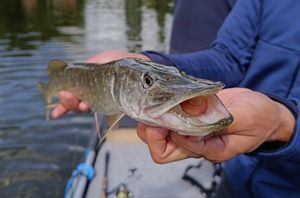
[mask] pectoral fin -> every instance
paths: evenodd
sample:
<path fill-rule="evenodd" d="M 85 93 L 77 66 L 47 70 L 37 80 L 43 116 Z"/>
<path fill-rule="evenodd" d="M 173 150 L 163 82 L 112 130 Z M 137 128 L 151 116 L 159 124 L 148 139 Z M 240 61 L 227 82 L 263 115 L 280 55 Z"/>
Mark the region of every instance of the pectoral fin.
<path fill-rule="evenodd" d="M 108 133 L 109 132 L 112 130 L 114 130 L 118 128 L 118 122 L 126 115 L 123 113 L 118 113 L 118 114 L 107 116 L 105 116 L 106 122 L 107 123 L 109 127 L 107 131 L 106 130 L 104 134 L 101 134 L 101 138 L 100 138 L 99 142 L 102 142 Z"/>
<path fill-rule="evenodd" d="M 56 75 L 60 72 L 64 70 L 68 65 L 67 63 L 61 60 L 59 60 L 53 59 L 55 60 L 50 60 L 48 64 L 48 75 L 52 77 L 54 77 Z"/>
<path fill-rule="evenodd" d="M 97 112 L 95 112 L 94 115 L 94 119 L 95 127 L 98 138 L 99 139 L 101 139 L 101 132 L 100 128 L 99 117 Z"/>
<path fill-rule="evenodd" d="M 118 114 L 107 116 L 105 116 L 107 124 L 109 125 L 109 128 L 106 133 L 107 133 L 111 130 L 114 130 L 118 128 L 118 123 L 121 119 L 122 118 L 123 118 L 125 114 L 123 113 L 118 113 Z"/>
<path fill-rule="evenodd" d="M 42 93 L 45 99 L 46 103 L 46 109 L 45 114 L 47 122 L 50 118 L 50 113 L 51 109 L 52 109 L 58 106 L 58 104 L 53 104 L 52 102 L 52 98 L 49 93 L 49 89 L 48 84 L 42 83 L 38 83 L 37 86 L 38 90 Z"/>

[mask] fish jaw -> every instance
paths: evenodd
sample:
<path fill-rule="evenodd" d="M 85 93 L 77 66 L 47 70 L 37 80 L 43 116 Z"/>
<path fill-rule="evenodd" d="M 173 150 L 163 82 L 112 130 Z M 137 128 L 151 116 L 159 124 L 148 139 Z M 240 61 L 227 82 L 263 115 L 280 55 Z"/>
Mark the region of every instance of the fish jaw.
<path fill-rule="evenodd" d="M 218 97 L 214 93 L 214 95 L 204 97 L 207 103 L 207 107 L 205 111 L 199 115 L 195 115 L 191 116 L 184 112 L 179 104 L 178 104 L 160 116 L 153 119 L 154 122 L 159 125 L 164 126 L 183 135 L 191 135 L 204 136 L 214 131 L 218 131 L 223 129 L 231 124 L 233 120 L 232 116 L 227 110 L 222 103 Z"/>
<path fill-rule="evenodd" d="M 151 90 L 146 91 L 141 107 L 143 107 L 139 116 L 138 117 L 140 121 L 152 125 L 164 127 L 172 130 L 184 135 L 205 135 L 211 132 L 220 130 L 232 123 L 233 119 L 231 115 L 217 96 L 215 94 L 225 86 L 222 82 L 216 82 L 200 79 L 196 79 L 186 75 L 184 76 L 177 76 L 168 81 L 159 81 L 151 87 Z M 204 111 L 199 115 L 192 116 L 186 113 L 182 109 L 180 103 L 196 97 L 202 97 L 207 105 Z"/>
<path fill-rule="evenodd" d="M 157 126 L 161 126 L 170 129 L 179 133 L 183 135 L 197 135 L 203 136 L 209 134 L 210 132 L 222 130 L 224 128 L 228 126 L 232 123 L 233 119 L 232 115 L 228 111 L 220 100 L 215 93 L 219 88 L 216 87 L 215 89 L 203 90 L 199 92 L 195 91 L 183 97 L 177 97 L 181 99 L 175 100 L 168 106 L 166 104 L 163 108 L 158 106 L 153 109 L 146 109 L 143 113 L 143 119 L 146 123 Z M 207 106 L 205 111 L 198 115 L 192 116 L 183 111 L 180 104 L 185 101 L 196 97 L 203 97 Z M 156 109 L 160 109 L 159 111 L 155 111 Z"/>
<path fill-rule="evenodd" d="M 161 84 L 157 86 L 159 91 L 155 91 L 155 93 L 159 93 L 158 95 L 152 94 L 147 95 L 147 101 L 144 106 L 144 110 L 149 116 L 154 118 L 158 117 L 162 115 L 174 107 L 178 105 L 183 102 L 196 97 L 205 97 L 213 95 L 223 88 L 225 85 L 221 82 L 214 82 L 210 81 L 209 83 L 203 83 L 200 81 L 196 82 L 184 79 L 177 84 L 173 83 Z M 156 103 L 155 102 L 160 95 L 165 96 L 165 99 Z"/>

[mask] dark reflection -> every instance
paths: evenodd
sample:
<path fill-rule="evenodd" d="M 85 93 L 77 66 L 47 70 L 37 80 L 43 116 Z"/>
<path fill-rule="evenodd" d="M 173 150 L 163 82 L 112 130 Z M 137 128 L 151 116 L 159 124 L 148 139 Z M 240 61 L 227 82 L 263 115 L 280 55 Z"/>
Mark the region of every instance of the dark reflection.
<path fill-rule="evenodd" d="M 141 49 L 141 45 L 140 40 L 141 42 L 141 36 L 142 16 L 141 11 L 142 5 L 142 1 L 140 0 L 125 0 L 125 8 L 126 20 L 127 28 L 126 32 L 127 34 L 128 40 L 133 41 L 133 46 L 128 46 L 128 50 L 132 52 L 138 51 Z"/>
<path fill-rule="evenodd" d="M 56 58 L 70 59 L 70 54 L 64 49 L 70 47 L 73 43 L 69 42 L 74 36 L 73 30 L 62 31 L 63 28 L 83 28 L 84 16 L 84 0 L 1 0 L 0 6 L 0 109 L 0 197 L 63 197 L 66 182 L 76 164 L 80 161 L 92 131 L 91 122 L 82 122 L 82 117 L 75 122 L 70 120 L 63 119 L 53 122 L 44 122 L 44 104 L 36 89 L 36 83 L 46 76 L 46 64 L 50 58 Z M 67 122 L 71 127 L 65 128 Z"/>
<path fill-rule="evenodd" d="M 166 18 L 165 18 L 167 14 L 172 12 L 172 0 L 146 0 L 146 6 L 155 10 L 157 14 L 157 22 L 159 26 L 159 36 L 160 42 L 164 42 L 165 38 L 165 35 L 164 30 L 165 26 Z"/>
<path fill-rule="evenodd" d="M 170 4 L 171 0 L 126 0 L 124 8 L 117 5 L 122 5 L 123 0 L 9 0 L 1 0 L 0 5 L 0 132 L 0 197 L 63 197 L 65 185 L 73 170 L 80 161 L 93 131 L 92 126 L 93 119 L 91 114 L 72 114 L 60 119 L 46 122 L 44 115 L 45 104 L 41 94 L 37 92 L 36 83 L 46 80 L 46 64 L 51 59 L 61 59 L 72 62 L 76 60 L 84 60 L 91 55 L 95 54 L 104 49 L 112 49 L 111 41 L 115 40 L 116 31 L 122 32 L 122 37 L 127 37 L 128 49 L 132 51 L 137 51 L 142 48 L 143 42 L 141 36 L 143 20 L 143 10 L 157 12 L 157 21 L 160 29 L 153 31 L 159 33 L 159 40 L 164 41 L 164 30 L 166 14 L 171 11 Z M 84 21 L 89 19 L 93 20 L 94 14 L 109 20 L 114 19 L 113 14 L 122 13 L 119 9 L 125 9 L 125 15 L 120 15 L 119 23 L 123 28 L 125 22 L 128 28 L 125 34 L 122 29 L 111 25 L 116 21 L 105 21 L 106 25 L 92 24 L 97 28 L 84 27 L 89 25 Z M 87 47 L 94 41 L 99 44 L 99 48 L 91 49 Z M 94 40 L 85 39 L 88 34 L 96 35 Z M 151 42 L 159 42 L 157 38 L 152 38 Z M 104 12 L 108 16 L 103 16 Z"/>
<path fill-rule="evenodd" d="M 58 36 L 61 34 L 55 29 L 59 26 L 81 26 L 83 23 L 83 0 L 45 0 L 41 1 L 37 0 L 2 0 L 0 4 L 0 39 L 8 39 L 9 41 L 7 46 L 7 50 L 11 50 L 15 48 L 26 49 L 34 49 L 35 45 L 31 45 L 29 41 L 41 40 L 44 41 L 48 40 L 52 37 Z"/>
<path fill-rule="evenodd" d="M 130 46 L 127 46 L 129 51 L 136 52 L 140 51 L 142 46 L 141 41 L 142 19 L 142 6 L 146 4 L 146 7 L 150 9 L 154 9 L 156 12 L 157 16 L 156 20 L 159 27 L 158 36 L 159 34 L 159 42 L 162 42 L 161 43 L 165 41 L 165 33 L 164 31 L 165 27 L 166 15 L 172 12 L 172 0 L 142 0 L 144 1 L 138 0 L 125 0 L 125 9 L 127 29 L 126 31 L 128 40 L 132 42 Z"/>

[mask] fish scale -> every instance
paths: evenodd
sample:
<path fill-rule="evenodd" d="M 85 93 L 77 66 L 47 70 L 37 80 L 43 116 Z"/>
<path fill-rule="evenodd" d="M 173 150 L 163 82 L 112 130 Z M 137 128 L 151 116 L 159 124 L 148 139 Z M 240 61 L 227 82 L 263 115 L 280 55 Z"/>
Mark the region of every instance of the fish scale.
<path fill-rule="evenodd" d="M 94 112 L 99 112 L 105 114 L 111 126 L 117 123 L 119 119 L 126 114 L 132 118 L 150 125 L 164 127 L 185 135 L 205 135 L 214 131 L 220 130 L 228 126 L 233 120 L 231 115 L 216 95 L 216 93 L 224 87 L 223 83 L 196 78 L 179 71 L 177 68 L 139 59 L 128 58 L 118 60 L 105 64 L 95 64 L 83 63 L 69 64 L 61 60 L 51 60 L 48 65 L 49 83 L 40 83 L 38 87 L 45 97 L 48 107 L 52 105 L 51 101 L 53 97 L 57 97 L 61 90 L 70 91 L 81 100 L 89 104 Z M 181 110 L 180 103 L 195 97 L 202 97 L 206 102 L 207 106 L 205 111 L 202 115 L 190 116 Z"/>

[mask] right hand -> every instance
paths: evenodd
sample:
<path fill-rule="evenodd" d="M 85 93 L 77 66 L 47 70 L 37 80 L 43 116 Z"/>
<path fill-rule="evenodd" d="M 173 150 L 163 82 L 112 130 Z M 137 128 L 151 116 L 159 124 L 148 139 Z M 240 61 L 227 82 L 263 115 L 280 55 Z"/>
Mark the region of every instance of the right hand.
<path fill-rule="evenodd" d="M 90 110 L 90 106 L 86 103 L 82 101 L 81 101 L 75 96 L 71 93 L 67 91 L 61 91 L 59 94 L 59 100 L 60 102 L 58 106 L 53 110 L 51 114 L 52 118 L 58 118 L 62 116 L 68 112 L 68 111 L 81 112 L 89 112 Z M 93 63 L 102 64 L 123 58 L 138 58 L 146 60 L 151 60 L 146 55 L 135 53 L 131 53 L 123 51 L 117 50 L 113 50 L 115 51 L 107 51 L 96 55 L 92 57 L 87 60 L 87 63 Z"/>
<path fill-rule="evenodd" d="M 137 132 L 139 136 L 148 146 L 153 160 L 158 163 L 167 163 L 188 158 L 196 158 L 203 157 L 216 163 L 224 162 L 242 153 L 248 153 L 253 151 L 259 147 L 262 143 L 271 142 L 279 142 L 283 145 L 289 141 L 293 135 L 295 126 L 295 117 L 289 109 L 282 104 L 272 100 L 264 94 L 244 88 L 228 88 L 221 91 L 217 94 L 234 118 L 234 122 L 221 132 L 203 137 L 199 136 L 185 136 L 164 128 L 150 126 L 139 123 L 137 128 Z M 189 114 L 195 115 L 202 112 L 197 112 L 191 111 L 191 108 L 197 109 L 203 107 L 201 100 L 194 98 L 198 101 L 193 101 L 181 107 Z M 266 149 L 271 152 L 273 149 Z M 194 106 L 198 103 L 198 107 Z"/>

